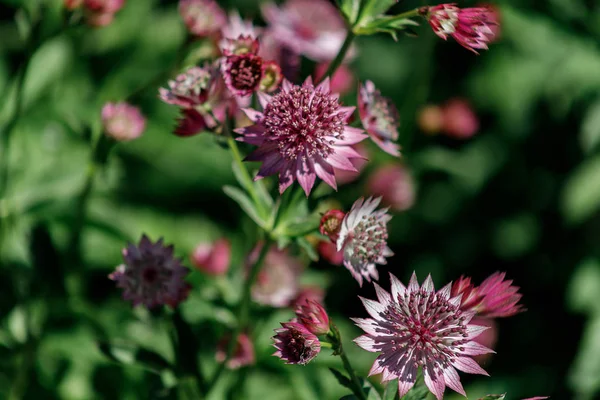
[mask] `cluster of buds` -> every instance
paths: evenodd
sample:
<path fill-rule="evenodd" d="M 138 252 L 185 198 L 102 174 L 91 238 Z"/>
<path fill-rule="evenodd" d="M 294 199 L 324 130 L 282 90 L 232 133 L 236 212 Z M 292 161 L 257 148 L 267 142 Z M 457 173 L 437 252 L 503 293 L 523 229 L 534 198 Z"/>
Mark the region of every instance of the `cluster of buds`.
<path fill-rule="evenodd" d="M 321 350 L 321 343 L 318 336 L 325 335 L 330 331 L 329 318 L 326 311 L 318 302 L 311 300 L 307 300 L 302 304 L 298 305 L 296 309 L 296 317 L 289 322 L 281 323 L 282 328 L 275 330 L 276 334 L 273 338 L 274 342 L 274 346 L 277 350 L 273 355 L 278 357 L 283 360 L 288 364 L 298 364 L 305 365 L 315 358 Z"/>
<path fill-rule="evenodd" d="M 82 7 L 88 24 L 97 27 L 101 27 L 109 25 L 113 21 L 115 14 L 125 5 L 125 0 L 64 0 L 65 8 L 72 11 Z"/>

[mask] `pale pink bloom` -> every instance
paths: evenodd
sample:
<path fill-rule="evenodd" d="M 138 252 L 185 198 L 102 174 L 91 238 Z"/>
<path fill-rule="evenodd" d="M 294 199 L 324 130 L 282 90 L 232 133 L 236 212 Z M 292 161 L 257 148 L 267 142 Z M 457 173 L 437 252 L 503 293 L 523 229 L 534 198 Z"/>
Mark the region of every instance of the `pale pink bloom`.
<path fill-rule="evenodd" d="M 328 237 L 332 243 L 337 243 L 344 218 L 346 214 L 343 211 L 334 209 L 326 212 L 322 217 L 320 221 L 320 225 L 319 230 L 321 234 Z"/>
<path fill-rule="evenodd" d="M 294 85 L 284 79 L 281 91 L 273 97 L 259 92 L 259 100 L 265 111 L 261 112 L 251 109 L 245 109 L 246 114 L 255 124 L 235 131 L 243 135 L 239 140 L 259 147 L 245 159 L 249 161 L 262 161 L 262 165 L 255 179 L 279 173 L 279 190 L 281 194 L 297 179 L 308 197 L 313 187 L 317 176 L 335 189 L 337 188 L 334 172 L 334 168 L 356 171 L 350 160 L 362 157 L 350 146 L 367 138 L 360 129 L 347 126 L 346 122 L 355 107 L 342 107 L 337 96 L 330 91 L 328 78 L 315 88 L 309 76 L 302 86 Z"/>
<path fill-rule="evenodd" d="M 517 286 L 512 286 L 512 280 L 505 280 L 506 273 L 496 272 L 482 282 L 481 286 L 475 286 L 471 283 L 470 278 L 461 277 L 453 286 L 452 291 L 453 295 L 462 295 L 461 310 L 476 312 L 476 316 L 491 318 L 512 316 L 518 313 L 525 311 L 524 307 L 519 303 L 522 297 Z"/>
<path fill-rule="evenodd" d="M 435 134 L 439 133 L 443 126 L 444 122 L 444 115 L 443 111 L 441 107 L 436 105 L 427 105 L 421 109 L 419 113 L 417 122 L 420 128 L 424 133 L 429 134 Z"/>
<path fill-rule="evenodd" d="M 225 56 L 221 60 L 221 70 L 225 83 L 230 91 L 236 96 L 243 97 L 249 96 L 258 89 L 263 77 L 263 58 L 257 55 L 259 48 L 258 40 L 254 39 L 249 36 L 241 36 L 236 39 L 225 39 L 226 43 L 223 52 Z"/>
<path fill-rule="evenodd" d="M 283 75 L 282 71 L 280 67 L 276 62 L 272 61 L 268 61 L 263 63 L 263 76 L 260 82 L 259 89 L 262 92 L 270 93 L 278 89 L 280 85 L 283 80 Z"/>
<path fill-rule="evenodd" d="M 389 154 L 395 156 L 400 156 L 399 147 L 395 142 L 398 138 L 399 116 L 397 108 L 389 98 L 382 96 L 380 92 L 371 81 L 366 81 L 365 85 L 359 86 L 358 103 L 359 112 L 362 124 L 373 141 L 383 150 Z"/>
<path fill-rule="evenodd" d="M 331 91 L 338 93 L 342 96 L 350 92 L 355 86 L 355 77 L 351 69 L 345 64 L 341 64 L 330 78 Z M 328 62 L 318 63 L 315 69 L 314 75 L 315 81 L 319 82 L 323 79 L 326 71 L 329 66 Z"/>
<path fill-rule="evenodd" d="M 182 266 L 180 259 L 174 258 L 172 245 L 167 246 L 163 245 L 163 240 L 159 239 L 156 243 L 152 243 L 147 236 L 143 235 L 138 246 L 130 243 L 127 248 L 123 250 L 124 264 L 121 265 L 108 277 L 116 282 L 117 286 L 123 290 L 123 298 L 132 302 L 134 306 L 142 304 L 149 308 L 161 305 L 168 305 L 174 308 L 181 302 L 186 299 L 191 286 L 183 280 L 190 270 Z"/>
<path fill-rule="evenodd" d="M 459 139 L 466 139 L 471 137 L 479 130 L 479 121 L 477 116 L 470 105 L 466 100 L 457 98 L 448 101 L 442 106 L 443 118 L 442 130 L 449 136 Z"/>
<path fill-rule="evenodd" d="M 373 196 L 381 196 L 383 204 L 390 207 L 391 210 L 400 212 L 410 209 L 413 205 L 415 201 L 415 189 L 413 180 L 410 172 L 403 165 L 397 164 L 389 164 L 378 169 L 368 178 L 368 191 Z"/>
<path fill-rule="evenodd" d="M 288 0 L 280 7 L 270 2 L 262 8 L 263 15 L 275 37 L 282 45 L 292 50 L 297 54 L 301 54 L 316 61 L 328 61 L 333 59 L 337 54 L 343 43 L 346 33 L 345 23 L 339 11 L 327 0 Z"/>
<path fill-rule="evenodd" d="M 221 28 L 221 34 L 224 39 L 234 39 L 240 36 L 248 36 L 255 39 L 258 38 L 260 33 L 261 33 L 261 29 L 255 27 L 251 20 L 245 20 L 241 18 L 240 14 L 236 11 L 231 11 L 228 15 L 227 23 Z"/>
<path fill-rule="evenodd" d="M 168 82 L 168 88 L 159 88 L 159 99 L 169 104 L 181 107 L 181 114 L 174 132 L 177 136 L 191 136 L 206 130 L 214 129 L 224 118 L 227 111 L 230 114 L 235 111 L 237 105 L 225 88 L 225 84 L 214 66 L 207 64 L 202 67 L 192 67 Z M 213 115 L 220 119 L 215 121 Z"/>
<path fill-rule="evenodd" d="M 300 291 L 296 297 L 291 305 L 295 310 L 299 305 L 303 304 L 307 301 L 314 301 L 319 303 L 323 302 L 325 297 L 325 293 L 323 289 L 319 287 L 315 286 L 304 286 Z"/>
<path fill-rule="evenodd" d="M 317 251 L 322 258 L 329 263 L 333 265 L 337 265 L 338 266 L 343 264 L 344 256 L 342 251 L 338 251 L 335 243 L 328 240 L 321 240 L 317 245 Z"/>
<path fill-rule="evenodd" d="M 192 35 L 199 37 L 206 37 L 218 33 L 227 21 L 227 16 L 215 0 L 180 0 L 179 5 L 179 12 L 187 28 Z"/>
<path fill-rule="evenodd" d="M 286 250 L 280 250 L 273 246 L 267 254 L 257 279 L 251 290 L 251 294 L 254 301 L 260 304 L 276 307 L 285 307 L 291 304 L 299 292 L 299 278 L 302 271 L 303 267 L 299 260 L 289 255 Z M 262 245 L 255 248 L 249 256 L 245 267 L 249 269 L 257 259 Z"/>
<path fill-rule="evenodd" d="M 339 185 L 343 185 L 351 183 L 358 179 L 368 163 L 368 157 L 369 155 L 367 147 L 366 147 L 363 142 L 352 146 L 361 157 L 362 158 L 357 158 L 351 159 L 351 162 L 358 172 L 351 171 L 335 169 L 336 180 Z"/>
<path fill-rule="evenodd" d="M 471 322 L 473 325 L 484 326 L 489 328 L 483 332 L 473 340 L 476 342 L 490 349 L 495 350 L 498 337 L 498 325 L 494 319 L 477 317 L 474 317 Z M 480 365 L 484 365 L 488 361 L 492 355 L 491 353 L 474 356 L 474 358 Z"/>
<path fill-rule="evenodd" d="M 382 198 L 369 198 L 365 200 L 361 197 L 353 205 L 350 211 L 344 217 L 337 241 L 337 249 L 344 253 L 344 265 L 361 286 L 364 278 L 369 282 L 373 279 L 377 280 L 379 275 L 375 264 L 383 265 L 387 263 L 386 258 L 392 256 L 393 252 L 387 245 L 388 232 L 387 231 L 387 224 L 392 217 L 387 213 L 387 208 L 376 210 Z"/>
<path fill-rule="evenodd" d="M 329 317 L 322 305 L 315 301 L 308 300 L 303 304 L 298 305 L 295 311 L 299 322 L 307 328 L 312 333 L 316 335 L 323 335 L 329 332 Z"/>
<path fill-rule="evenodd" d="M 278 357 L 286 362 L 286 364 L 299 364 L 304 365 L 308 363 L 317 356 L 320 351 L 321 347 L 320 343 L 317 337 L 301 324 L 296 322 L 281 323 L 282 328 L 275 330 L 276 334 L 273 338 L 274 342 L 274 346 L 277 350 L 273 355 Z"/>
<path fill-rule="evenodd" d="M 210 275 L 222 275 L 226 274 L 230 266 L 231 254 L 231 244 L 226 238 L 222 238 L 212 243 L 201 243 L 195 248 L 190 257 L 192 264 L 201 271 Z"/>
<path fill-rule="evenodd" d="M 450 35 L 461 45 L 477 54 L 477 50 L 482 49 L 488 49 L 488 43 L 494 39 L 495 35 L 492 28 L 498 24 L 497 16 L 487 7 L 466 8 L 462 9 L 453 4 L 441 4 L 429 8 L 427 16 L 429 22 L 436 35 L 445 40 Z"/>
<path fill-rule="evenodd" d="M 253 343 L 247 334 L 243 333 L 238 336 L 237 344 L 232 356 L 228 361 L 226 367 L 230 369 L 238 369 L 242 367 L 255 364 L 255 355 Z M 217 345 L 216 358 L 217 362 L 222 363 L 225 361 L 228 347 L 231 340 L 231 336 L 229 336 L 222 339 Z"/>
<path fill-rule="evenodd" d="M 102 107 L 101 116 L 104 132 L 108 136 L 118 141 L 129 141 L 140 137 L 145 129 L 146 124 L 146 120 L 138 108 L 129 104 L 124 102 L 118 103 L 107 103 Z"/>
<path fill-rule="evenodd" d="M 382 374 L 382 382 L 398 379 L 399 391 L 400 399 L 414 386 L 419 366 L 422 368 L 425 384 L 438 400 L 442 400 L 446 385 L 460 394 L 465 395 L 457 370 L 469 373 L 488 375 L 471 357 L 493 351 L 472 340 L 487 328 L 469 324 L 475 313 L 460 311 L 460 296 L 450 297 L 450 284 L 436 292 L 430 275 L 420 287 L 414 272 L 407 288 L 395 276 L 390 274 L 391 284 L 391 294 L 375 284 L 378 301 L 360 298 L 371 317 L 366 319 L 357 318 L 352 320 L 367 333 L 353 340 L 366 351 L 379 353 L 368 375 Z"/>

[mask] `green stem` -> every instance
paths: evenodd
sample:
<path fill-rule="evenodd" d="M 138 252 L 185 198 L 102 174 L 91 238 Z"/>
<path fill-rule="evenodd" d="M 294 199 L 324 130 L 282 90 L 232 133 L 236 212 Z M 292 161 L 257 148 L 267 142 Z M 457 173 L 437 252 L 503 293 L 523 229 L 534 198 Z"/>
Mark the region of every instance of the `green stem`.
<path fill-rule="evenodd" d="M 359 379 L 351 365 L 349 359 L 344 351 L 340 332 L 336 325 L 335 326 L 331 321 L 330 326 L 330 331 L 327 336 L 334 350 L 334 355 L 338 355 L 341 357 L 343 365 L 349 376 L 351 380 L 352 384 L 352 390 L 359 400 L 367 400 L 366 396 Z"/>
<path fill-rule="evenodd" d="M 263 245 L 259 255 L 256 261 L 252 266 L 249 275 L 244 283 L 243 292 L 237 307 L 237 323 L 231 335 L 227 348 L 225 360 L 219 365 L 208 385 L 207 394 L 216 386 L 234 352 L 237 345 L 237 339 L 248 322 L 248 317 L 251 300 L 251 290 L 253 285 L 257 278 L 272 243 L 271 239 L 267 239 Z"/>
<path fill-rule="evenodd" d="M 355 37 L 355 35 L 350 27 L 349 28 L 345 39 L 338 53 L 334 59 L 329 65 L 324 75 L 321 77 L 320 82 L 321 82 L 327 77 L 333 76 L 335 72 L 342 63 Z"/>

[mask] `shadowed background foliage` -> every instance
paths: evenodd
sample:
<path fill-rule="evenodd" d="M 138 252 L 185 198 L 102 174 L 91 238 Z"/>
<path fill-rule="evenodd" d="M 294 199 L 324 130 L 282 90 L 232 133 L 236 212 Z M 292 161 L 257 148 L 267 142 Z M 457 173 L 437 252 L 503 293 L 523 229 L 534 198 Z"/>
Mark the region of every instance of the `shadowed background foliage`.
<path fill-rule="evenodd" d="M 497 353 L 484 365 L 492 378 L 463 376 L 469 398 L 506 391 L 510 400 L 544 394 L 556 399 L 595 399 L 600 389 L 600 3 L 592 0 L 496 0 L 502 15 L 501 39 L 478 57 L 451 41 L 443 43 L 424 25 L 414 28 L 419 37 L 401 36 L 397 43 L 384 34 L 358 39 L 358 55 L 351 65 L 360 80 L 370 79 L 397 103 L 401 116 L 400 142 L 404 155 L 400 161 L 375 150 L 360 180 L 342 187 L 334 197 L 347 207 L 365 191 L 365 184 L 377 165 L 402 162 L 412 170 L 418 189 L 414 208 L 395 215 L 390 224 L 390 245 L 396 254 L 381 271 L 389 270 L 406 281 L 414 269 L 422 280 L 430 272 L 439 287 L 465 273 L 478 283 L 496 270 L 504 271 L 521 289 L 527 312 L 499 322 Z M 121 250 L 127 241 L 136 241 L 142 233 L 175 244 L 176 253 L 185 259 L 196 243 L 224 236 L 232 240 L 234 255 L 229 279 L 216 283 L 196 273 L 190 279 L 196 288 L 181 310 L 199 341 L 201 365 L 208 371 L 215 369 L 214 347 L 233 317 L 227 305 L 218 302 L 238 289 L 243 259 L 255 242 L 255 227 L 220 188 L 234 182 L 228 152 L 211 134 L 182 139 L 171 134 L 176 110 L 158 100 L 155 86 L 145 85 L 173 63 L 186 34 L 174 1 L 129 0 L 112 25 L 102 29 L 78 28 L 54 35 L 36 50 L 25 78 L 23 112 L 12 139 L 9 157 L 10 191 L 0 204 L 2 240 L 0 251 L 0 399 L 120 399 L 169 398 L 174 395 L 162 389 L 172 379 L 159 366 L 143 369 L 126 350 L 112 363 L 99 349 L 98 342 L 118 339 L 153 349 L 170 362 L 173 358 L 165 318 L 128 306 L 107 276 L 121 260 Z M 348 393 L 323 366 L 337 366 L 339 361 L 325 352 L 307 367 L 288 366 L 271 356 L 272 329 L 293 316 L 291 310 L 260 310 L 264 318 L 254 329 L 258 365 L 228 377 L 210 399 L 336 399 Z M 65 255 L 75 199 L 84 181 L 91 137 L 99 134 L 101 104 L 126 98 L 140 107 L 148 119 L 147 131 L 141 139 L 118 146 L 97 180 L 83 237 L 83 262 L 71 265 Z M 365 376 L 375 356 L 359 349 L 349 341 L 360 333 L 347 318 L 366 314 L 356 295 L 375 296 L 372 286 L 359 287 L 345 270 L 320 261 L 312 264 L 302 280 L 328 287 L 326 305 L 343 332 L 348 351 L 359 372 Z M 30 56 L 16 26 L 23 19 L 17 8 L 40 3 L 34 0 L 4 0 L 0 2 L 0 127 L 3 132 L 15 106 L 15 76 L 22 60 Z M 467 141 L 422 134 L 416 123 L 416 112 L 426 103 L 438 104 L 456 96 L 469 99 L 482 124 L 477 135 Z M 231 0 L 219 4 L 261 22 L 257 0 Z M 56 30 L 60 23 L 60 1 L 56 0 L 43 16 L 42 32 Z M 403 0 L 390 11 L 398 12 L 419 6 L 422 2 Z M 302 70 L 309 75 L 315 64 L 303 59 Z M 354 92 L 344 102 L 355 104 Z M 384 272 L 381 285 L 390 286 Z M 237 378 L 234 392 L 227 388 Z M 475 4 L 460 0 L 461 7 Z"/>

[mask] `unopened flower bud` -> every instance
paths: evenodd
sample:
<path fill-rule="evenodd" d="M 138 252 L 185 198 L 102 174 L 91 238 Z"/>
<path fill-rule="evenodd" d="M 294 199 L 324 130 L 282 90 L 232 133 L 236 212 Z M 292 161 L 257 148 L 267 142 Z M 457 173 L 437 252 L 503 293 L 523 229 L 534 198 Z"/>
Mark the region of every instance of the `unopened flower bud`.
<path fill-rule="evenodd" d="M 303 324 L 309 331 L 316 335 L 323 335 L 329 332 L 329 318 L 326 310 L 317 302 L 308 300 L 303 304 L 298 306 L 295 312 L 298 318 L 299 322 Z"/>
<path fill-rule="evenodd" d="M 273 338 L 274 342 L 274 346 L 277 350 L 273 355 L 278 357 L 283 360 L 288 364 L 299 364 L 304 365 L 308 363 L 316 357 L 320 351 L 321 347 L 320 342 L 317 337 L 301 324 L 296 322 L 281 323 L 282 328 L 275 330 L 276 334 Z"/>
<path fill-rule="evenodd" d="M 330 210 L 325 213 L 322 217 L 320 223 L 320 227 L 319 229 L 322 234 L 328 237 L 334 243 L 336 243 L 338 239 L 340 230 L 341 228 L 341 224 L 345 216 L 344 212 L 340 210 Z"/>

